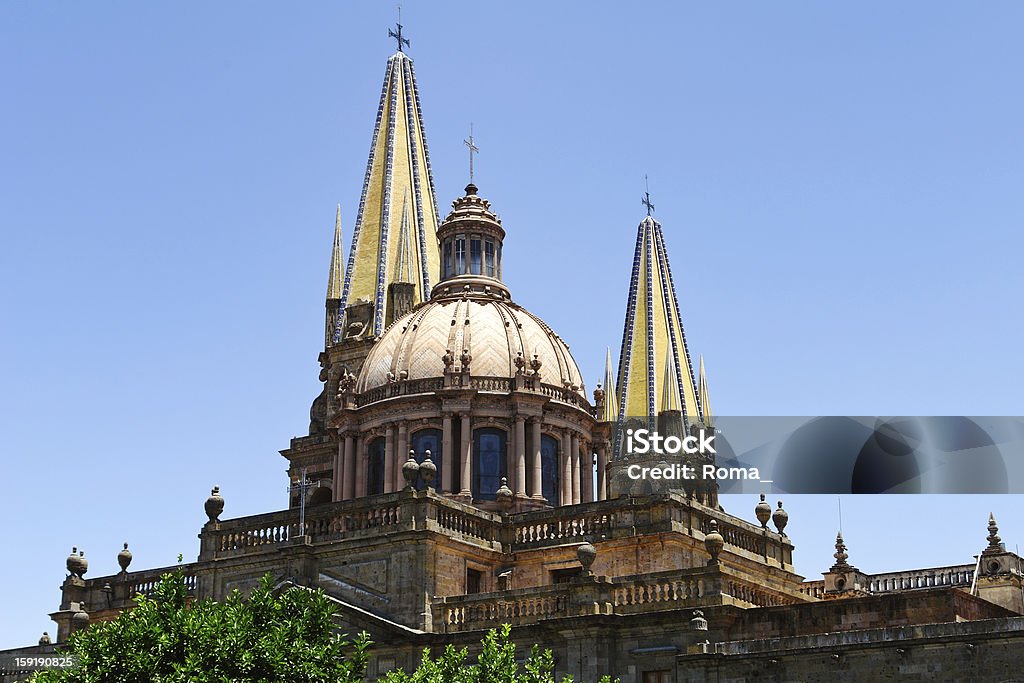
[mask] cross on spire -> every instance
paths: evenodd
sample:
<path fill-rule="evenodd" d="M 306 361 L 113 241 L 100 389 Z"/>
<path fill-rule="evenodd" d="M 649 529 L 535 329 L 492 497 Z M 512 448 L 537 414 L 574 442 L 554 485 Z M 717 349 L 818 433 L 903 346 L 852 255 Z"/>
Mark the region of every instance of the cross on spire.
<path fill-rule="evenodd" d="M 647 215 L 650 216 L 655 208 L 653 204 L 650 199 L 650 196 L 647 177 L 645 173 L 645 195 L 641 202 L 647 207 Z"/>
<path fill-rule="evenodd" d="M 470 125 L 471 130 L 469 138 L 463 141 L 469 150 L 469 169 L 470 181 L 472 184 L 474 175 L 473 158 L 474 153 L 479 153 L 479 148 L 475 145 L 473 135 L 473 124 Z"/>
<path fill-rule="evenodd" d="M 398 10 L 398 21 L 396 24 L 397 28 L 397 32 L 393 31 L 390 28 L 388 31 L 389 37 L 396 38 L 398 45 L 398 51 L 402 52 L 403 42 L 406 47 L 410 47 L 410 41 L 402 36 L 401 14 L 401 8 L 399 5 Z"/>

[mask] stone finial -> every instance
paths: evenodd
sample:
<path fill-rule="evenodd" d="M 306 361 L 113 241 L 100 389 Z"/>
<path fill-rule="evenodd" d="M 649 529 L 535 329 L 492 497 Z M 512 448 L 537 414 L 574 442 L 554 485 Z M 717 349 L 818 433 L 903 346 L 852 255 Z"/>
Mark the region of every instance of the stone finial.
<path fill-rule="evenodd" d="M 708 622 L 702 610 L 694 610 L 691 618 L 689 622 L 690 628 L 691 630 L 700 631 L 708 631 Z"/>
<path fill-rule="evenodd" d="M 424 461 L 419 464 L 419 475 L 428 489 L 430 488 L 436 476 L 437 468 L 431 459 L 431 451 L 426 449 Z"/>
<path fill-rule="evenodd" d="M 339 380 L 337 397 L 340 402 L 347 395 L 353 391 L 356 380 L 356 376 L 344 369 Z"/>
<path fill-rule="evenodd" d="M 755 515 L 764 530 L 767 528 L 767 524 L 771 518 L 772 514 L 771 506 L 766 501 L 766 494 L 760 494 L 760 500 L 755 507 Z"/>
<path fill-rule="evenodd" d="M 90 617 L 85 608 L 85 603 L 81 603 L 80 608 L 72 617 L 72 623 L 75 630 L 87 627 L 90 622 Z"/>
<path fill-rule="evenodd" d="M 503 477 L 501 480 L 501 485 L 496 492 L 496 498 L 498 505 L 502 511 L 506 512 L 511 509 L 513 502 L 513 493 L 507 484 L 507 478 Z"/>
<path fill-rule="evenodd" d="M 514 362 L 516 369 L 516 374 L 521 374 L 525 368 L 526 362 L 523 356 L 523 353 L 520 349 L 515 357 Z"/>
<path fill-rule="evenodd" d="M 471 363 L 473 357 L 468 347 L 464 347 L 460 357 L 461 369 L 463 373 L 470 373 L 471 369 Z"/>
<path fill-rule="evenodd" d="M 845 543 L 841 531 L 837 535 L 835 545 L 836 551 L 833 556 L 836 560 L 835 564 L 831 567 L 831 571 L 841 571 L 848 570 L 852 568 L 848 561 L 847 547 Z"/>
<path fill-rule="evenodd" d="M 133 558 L 132 552 L 128 549 L 128 543 L 124 542 L 122 550 L 117 554 L 117 560 L 122 572 L 127 572 L 127 569 Z"/>
<path fill-rule="evenodd" d="M 77 547 L 74 547 L 66 560 L 66 568 L 70 575 L 81 578 L 84 573 L 82 562 L 84 561 L 84 557 L 78 551 Z"/>
<path fill-rule="evenodd" d="M 588 542 L 577 547 L 576 551 L 577 557 L 582 567 L 584 576 L 593 576 L 592 566 L 596 558 L 597 550 L 595 546 Z"/>
<path fill-rule="evenodd" d="M 717 520 L 711 519 L 709 523 L 709 531 L 705 536 L 704 542 L 706 549 L 711 556 L 707 564 L 711 566 L 718 564 L 718 557 L 721 551 L 724 547 L 724 537 L 719 533 Z"/>
<path fill-rule="evenodd" d="M 446 373 L 450 372 L 454 363 L 454 355 L 451 349 L 446 349 L 445 353 L 443 354 L 442 359 L 444 365 L 444 369 Z"/>
<path fill-rule="evenodd" d="M 599 409 L 603 408 L 605 401 L 605 392 L 603 388 L 601 383 L 598 383 L 595 388 L 593 392 L 593 396 L 595 404 Z"/>
<path fill-rule="evenodd" d="M 407 483 L 406 490 L 412 490 L 415 486 L 415 484 L 420 472 L 420 465 L 417 463 L 414 450 L 410 450 L 408 460 L 402 465 L 402 473 Z"/>
<path fill-rule="evenodd" d="M 988 537 L 987 535 L 988 545 L 986 550 L 1000 552 L 1006 549 L 998 533 L 998 527 L 994 515 L 990 511 L 990 515 L 988 523 Z"/>
<path fill-rule="evenodd" d="M 78 570 L 78 574 L 79 578 L 83 578 L 87 572 L 88 568 L 88 560 L 84 556 L 84 551 L 80 550 L 77 564 Z"/>
<path fill-rule="evenodd" d="M 774 512 L 772 516 L 772 520 L 777 529 L 779 534 L 786 537 L 784 530 L 788 523 L 789 515 L 783 508 L 783 503 L 780 499 L 778 502 L 778 507 Z"/>
<path fill-rule="evenodd" d="M 38 646 L 47 646 L 52 644 L 52 641 L 48 633 L 49 632 L 44 631 L 38 642 Z"/>
<path fill-rule="evenodd" d="M 530 362 L 530 367 L 534 375 L 540 375 L 540 370 L 543 364 L 536 353 L 534 353 L 532 359 Z"/>
<path fill-rule="evenodd" d="M 211 490 L 211 494 L 206 500 L 204 505 L 205 511 L 211 523 L 219 521 L 219 516 L 223 511 L 225 503 L 224 498 L 221 496 L 219 486 L 214 486 Z"/>

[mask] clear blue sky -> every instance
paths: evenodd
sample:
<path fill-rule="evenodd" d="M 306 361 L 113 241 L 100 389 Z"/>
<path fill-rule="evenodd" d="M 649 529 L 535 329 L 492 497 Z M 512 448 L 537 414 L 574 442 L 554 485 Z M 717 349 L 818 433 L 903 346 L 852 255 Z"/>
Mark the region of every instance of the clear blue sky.
<path fill-rule="evenodd" d="M 472 120 L 480 148 L 476 181 L 505 220 L 507 280 L 517 300 L 543 317 L 569 342 L 591 388 L 599 380 L 606 346 L 618 347 L 644 173 L 666 233 L 691 351 L 704 353 L 717 414 L 1021 414 L 1024 142 L 1020 2 L 836 3 L 404 3 L 403 15 L 417 71 L 442 210 L 468 179 L 464 138 Z M 229 517 L 281 508 L 286 504 L 283 448 L 307 427 L 309 403 L 316 394 L 327 265 L 336 203 L 342 203 L 346 241 L 351 233 L 395 11 L 392 3 L 27 3 L 0 4 L 0 378 L 0 514 L 8 534 L 0 562 L 0 648 L 35 642 L 58 604 L 64 559 L 73 544 L 85 548 L 93 577 L 114 572 L 121 541 L 130 541 L 137 569 L 173 564 L 178 553 L 194 560 L 208 488 L 222 485 Z M 995 510 L 1009 545 L 1024 541 L 1020 496 L 845 498 L 844 523 L 852 561 L 868 572 L 968 561 L 984 542 L 987 512 Z M 837 520 L 835 498 L 787 497 L 799 571 L 813 577 L 829 565 Z M 728 510 L 752 520 L 753 499 L 727 503 Z"/>

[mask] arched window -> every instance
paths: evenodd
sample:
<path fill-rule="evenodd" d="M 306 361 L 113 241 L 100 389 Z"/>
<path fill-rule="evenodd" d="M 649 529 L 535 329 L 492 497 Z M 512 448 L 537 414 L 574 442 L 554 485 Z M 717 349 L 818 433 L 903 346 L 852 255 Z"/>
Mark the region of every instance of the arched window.
<path fill-rule="evenodd" d="M 382 436 L 369 443 L 367 455 L 368 459 L 367 468 L 367 495 L 381 494 L 384 492 L 385 470 L 385 440 Z"/>
<path fill-rule="evenodd" d="M 559 481 L 560 470 L 559 463 L 559 447 L 558 440 L 548 435 L 542 435 L 541 442 L 542 490 L 542 494 L 550 505 L 559 505 L 560 490 Z"/>
<path fill-rule="evenodd" d="M 425 458 L 425 454 L 428 449 L 431 454 L 431 460 L 438 470 L 432 485 L 435 490 L 441 491 L 441 477 L 443 457 L 442 446 L 442 431 L 437 429 L 423 429 L 412 434 L 411 447 L 416 454 L 417 461 L 422 462 Z M 422 490 L 425 486 L 421 479 L 417 481 L 417 488 Z"/>
<path fill-rule="evenodd" d="M 474 432 L 473 455 L 473 471 L 472 494 L 475 499 L 482 500 L 496 500 L 496 492 L 501 485 L 501 479 L 507 476 L 506 460 L 507 446 L 506 435 L 504 431 L 492 428 L 479 429 Z"/>
<path fill-rule="evenodd" d="M 332 490 L 328 487 L 320 486 L 322 487 L 315 488 L 309 496 L 307 503 L 308 506 L 313 506 L 332 502 Z"/>

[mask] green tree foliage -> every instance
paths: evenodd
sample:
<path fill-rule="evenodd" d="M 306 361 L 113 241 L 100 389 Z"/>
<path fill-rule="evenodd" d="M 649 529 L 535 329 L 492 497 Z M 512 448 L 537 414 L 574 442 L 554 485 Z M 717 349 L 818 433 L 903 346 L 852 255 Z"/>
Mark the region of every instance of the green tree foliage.
<path fill-rule="evenodd" d="M 514 643 L 510 640 L 511 627 L 507 624 L 490 631 L 482 642 L 483 648 L 475 664 L 467 665 L 468 652 L 466 648 L 458 650 L 450 644 L 438 659 L 432 659 L 429 650 L 425 650 L 420 665 L 414 672 L 394 671 L 381 679 L 384 683 L 555 683 L 553 658 L 550 650 L 541 651 L 538 645 L 534 645 L 521 668 L 516 659 Z M 567 675 L 559 683 L 571 683 L 573 679 Z M 605 676 L 597 683 L 612 683 L 609 677 Z"/>
<path fill-rule="evenodd" d="M 74 669 L 39 672 L 32 683 L 251 683 L 352 683 L 363 680 L 369 640 L 363 633 L 353 643 L 333 635 L 333 603 L 321 592 L 292 587 L 275 596 L 270 575 L 264 577 L 249 598 L 244 598 L 235 590 L 224 603 L 210 600 L 189 601 L 182 573 L 166 574 L 150 597 L 139 596 L 135 608 L 108 622 L 98 623 L 71 636 L 68 643 L 79 664 Z"/>

